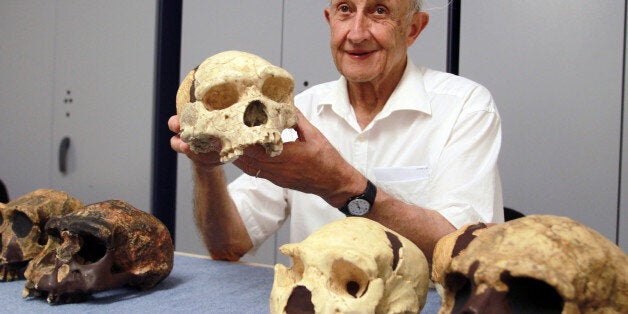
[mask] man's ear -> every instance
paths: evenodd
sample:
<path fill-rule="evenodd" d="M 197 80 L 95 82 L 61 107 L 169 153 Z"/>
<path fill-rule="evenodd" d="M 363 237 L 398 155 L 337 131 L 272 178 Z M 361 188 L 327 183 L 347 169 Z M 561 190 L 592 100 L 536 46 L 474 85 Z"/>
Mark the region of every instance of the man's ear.
<path fill-rule="evenodd" d="M 326 7 L 324 10 L 324 15 L 326 20 L 329 25 L 330 23 L 330 11 L 329 7 Z"/>
<path fill-rule="evenodd" d="M 410 47 L 429 23 L 429 14 L 425 12 L 415 12 L 413 14 L 411 22 L 408 28 L 407 41 L 407 47 Z"/>

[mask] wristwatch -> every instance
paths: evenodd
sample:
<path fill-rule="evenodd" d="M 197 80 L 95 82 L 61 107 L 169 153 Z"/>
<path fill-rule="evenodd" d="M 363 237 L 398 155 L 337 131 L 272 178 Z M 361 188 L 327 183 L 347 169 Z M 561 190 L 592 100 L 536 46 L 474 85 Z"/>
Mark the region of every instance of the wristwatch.
<path fill-rule="evenodd" d="M 369 180 L 367 180 L 367 185 L 365 190 L 362 194 L 355 196 L 351 197 L 345 205 L 341 208 L 339 210 L 347 216 L 363 216 L 367 214 L 371 209 L 375 200 L 377 189 L 375 185 Z"/>

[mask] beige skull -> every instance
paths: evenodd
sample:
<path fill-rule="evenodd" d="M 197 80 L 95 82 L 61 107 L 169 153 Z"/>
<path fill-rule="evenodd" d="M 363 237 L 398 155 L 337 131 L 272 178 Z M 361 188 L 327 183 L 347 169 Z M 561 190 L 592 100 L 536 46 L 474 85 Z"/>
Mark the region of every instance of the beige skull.
<path fill-rule="evenodd" d="M 350 217 L 326 225 L 299 243 L 286 244 L 279 249 L 282 253 L 292 257 L 293 266 L 289 269 L 279 263 L 275 267 L 275 276 L 271 296 L 271 313 L 418 313 L 425 304 L 429 282 L 426 258 L 416 245 L 395 232 L 373 221 L 364 218 Z"/>
<path fill-rule="evenodd" d="M 47 189 L 40 189 L 24 195 L 4 205 L 0 222 L 0 236 L 2 240 L 2 250 L 0 256 L 0 281 L 8 281 L 23 278 L 23 274 L 28 262 L 42 250 L 47 240 L 44 230 L 45 224 L 53 217 L 72 212 L 83 206 L 81 202 L 64 192 Z"/>
<path fill-rule="evenodd" d="M 511 313 L 519 311 L 554 313 L 628 313 L 628 256 L 616 245 L 594 230 L 568 218 L 545 215 L 532 215 L 488 228 L 469 243 L 464 254 L 453 258 L 450 268 L 445 275 L 445 294 L 440 313 Z"/>
<path fill-rule="evenodd" d="M 48 303 L 62 303 L 83 301 L 93 292 L 117 288 L 126 285 L 143 289 L 149 289 L 168 276 L 173 266 L 174 250 L 169 231 L 157 218 L 122 201 L 113 200 L 90 205 L 70 214 L 53 218 L 45 225 L 48 241 L 43 251 L 32 260 L 25 272 L 26 281 L 23 296 L 47 296 Z"/>
<path fill-rule="evenodd" d="M 295 125 L 297 121 L 296 110 L 293 101 L 294 80 L 288 72 L 253 54 L 237 51 L 226 51 L 206 59 L 197 69 L 190 71 L 181 84 L 177 93 L 177 113 L 180 118 L 181 131 L 180 135 L 182 140 L 190 145 L 192 152 L 203 153 L 218 149 L 212 145 L 214 140 L 219 139 L 222 147 L 220 154 L 222 162 L 232 161 L 242 154 L 245 147 L 256 144 L 262 144 L 270 156 L 275 156 L 281 153 L 283 146 L 281 135 L 282 131 Z"/>

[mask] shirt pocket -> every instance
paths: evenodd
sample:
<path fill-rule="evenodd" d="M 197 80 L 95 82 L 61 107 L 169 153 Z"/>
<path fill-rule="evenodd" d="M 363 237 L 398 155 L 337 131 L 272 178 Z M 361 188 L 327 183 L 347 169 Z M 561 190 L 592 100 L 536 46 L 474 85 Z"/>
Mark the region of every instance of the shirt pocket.
<path fill-rule="evenodd" d="M 429 196 L 430 171 L 428 166 L 408 166 L 404 167 L 378 167 L 374 168 L 374 175 L 377 186 L 392 196 L 407 203 L 421 206 L 427 203 Z"/>

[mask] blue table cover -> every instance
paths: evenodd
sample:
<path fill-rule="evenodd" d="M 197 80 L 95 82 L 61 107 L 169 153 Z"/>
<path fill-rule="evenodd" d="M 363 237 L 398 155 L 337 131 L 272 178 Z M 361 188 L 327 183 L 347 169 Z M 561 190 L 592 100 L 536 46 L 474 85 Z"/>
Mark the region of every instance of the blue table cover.
<path fill-rule="evenodd" d="M 21 296 L 25 281 L 0 282 L 0 313 L 177 313 L 269 313 L 269 299 L 273 282 L 274 270 L 272 266 L 242 263 L 226 262 L 210 260 L 207 257 L 176 253 L 173 270 L 169 276 L 155 287 L 147 291 L 125 288 L 96 293 L 87 301 L 80 303 L 49 305 L 44 298 L 22 298 Z M 434 290 L 430 288 L 427 304 L 421 313 L 437 313 L 440 306 L 440 298 Z"/>

